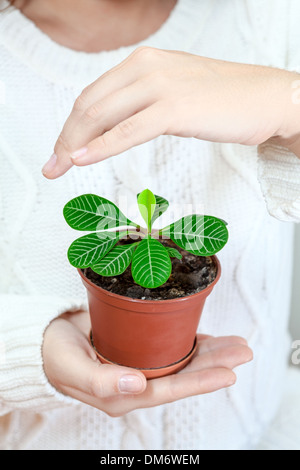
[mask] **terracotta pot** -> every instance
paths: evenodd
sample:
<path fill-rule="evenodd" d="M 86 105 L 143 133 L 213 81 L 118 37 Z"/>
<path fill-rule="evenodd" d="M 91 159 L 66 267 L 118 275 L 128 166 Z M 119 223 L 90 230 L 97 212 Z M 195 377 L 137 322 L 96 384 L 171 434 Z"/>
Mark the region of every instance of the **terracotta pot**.
<path fill-rule="evenodd" d="M 213 259 L 217 266 L 217 274 L 215 280 L 206 288 L 198 293 L 189 296 L 168 300 L 146 300 L 134 299 L 109 292 L 94 284 L 79 269 L 78 271 L 87 290 L 91 323 L 91 342 L 101 362 L 112 363 L 135 368 L 142 370 L 148 379 L 176 372 L 184 367 L 191 359 L 196 350 L 196 333 L 206 299 L 212 291 L 221 276 L 221 267 L 217 257 L 213 255 Z"/>

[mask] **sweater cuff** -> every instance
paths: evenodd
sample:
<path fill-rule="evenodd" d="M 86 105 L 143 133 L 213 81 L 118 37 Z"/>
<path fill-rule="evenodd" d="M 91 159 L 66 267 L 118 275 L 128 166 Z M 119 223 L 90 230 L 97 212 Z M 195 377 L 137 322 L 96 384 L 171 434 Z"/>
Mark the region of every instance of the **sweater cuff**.
<path fill-rule="evenodd" d="M 263 195 L 265 199 L 269 213 L 276 218 L 282 221 L 289 222 L 300 222 L 300 159 L 287 149 L 268 141 L 258 146 L 258 175 Z"/>
<path fill-rule="evenodd" d="M 44 372 L 43 365 L 42 350 L 43 338 L 45 329 L 54 318 L 67 311 L 74 311 L 84 308 L 81 301 L 43 296 L 34 296 L 0 295 L 0 302 L 0 415 L 15 409 L 33 409 L 36 413 L 74 403 L 75 400 L 60 393 L 50 384 Z"/>

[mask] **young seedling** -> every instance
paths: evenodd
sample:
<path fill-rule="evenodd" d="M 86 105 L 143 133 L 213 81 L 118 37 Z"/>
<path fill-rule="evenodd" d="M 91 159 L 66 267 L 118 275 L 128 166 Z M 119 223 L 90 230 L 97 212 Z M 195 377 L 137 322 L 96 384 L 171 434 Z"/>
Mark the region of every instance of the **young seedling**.
<path fill-rule="evenodd" d="M 83 236 L 73 242 L 68 250 L 68 258 L 71 265 L 79 269 L 90 268 L 101 276 L 117 276 L 121 274 L 131 265 L 131 271 L 134 282 L 146 288 L 156 288 L 164 284 L 171 275 L 172 267 L 171 258 L 175 257 L 181 260 L 182 256 L 176 248 L 165 246 L 161 240 L 166 239 L 172 240 L 176 246 L 198 256 L 212 256 L 222 249 L 228 241 L 228 230 L 224 221 L 212 216 L 195 214 L 186 216 L 167 226 L 156 231 L 152 230 L 153 224 L 169 207 L 168 201 L 162 197 L 154 194 L 147 189 L 137 195 L 137 201 L 140 213 L 146 224 L 145 228 L 127 218 L 114 203 L 102 197 L 91 194 L 87 194 L 74 198 L 65 205 L 63 212 L 65 220 L 71 228 L 81 231 L 94 232 Z M 120 240 L 128 236 L 132 243 L 118 244 Z"/>

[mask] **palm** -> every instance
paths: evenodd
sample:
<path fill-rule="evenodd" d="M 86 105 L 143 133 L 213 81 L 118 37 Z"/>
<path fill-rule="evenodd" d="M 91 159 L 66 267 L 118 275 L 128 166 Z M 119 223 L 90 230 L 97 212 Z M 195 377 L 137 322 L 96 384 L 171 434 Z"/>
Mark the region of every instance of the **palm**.
<path fill-rule="evenodd" d="M 74 398 L 104 411 L 111 416 L 119 416 L 138 408 L 147 408 L 182 399 L 190 396 L 208 393 L 230 386 L 235 382 L 236 377 L 232 369 L 252 359 L 252 352 L 243 338 L 232 336 L 215 338 L 207 335 L 198 335 L 198 345 L 196 354 L 188 366 L 179 373 L 165 377 L 146 381 L 140 372 L 125 367 L 103 364 L 98 361 L 95 353 L 90 344 L 88 339 L 90 328 L 89 316 L 87 312 L 80 312 L 76 314 L 64 314 L 52 323 L 46 331 L 43 352 L 46 373 L 50 382 L 62 392 Z M 137 394 L 122 394 L 117 389 L 117 379 L 124 374 L 139 373 L 144 381 L 144 390 Z"/>

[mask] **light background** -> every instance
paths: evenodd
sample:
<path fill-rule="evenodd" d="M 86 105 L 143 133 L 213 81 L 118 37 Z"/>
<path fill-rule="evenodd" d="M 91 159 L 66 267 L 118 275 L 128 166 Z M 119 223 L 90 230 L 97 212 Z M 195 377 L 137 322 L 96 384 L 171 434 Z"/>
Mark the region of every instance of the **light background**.
<path fill-rule="evenodd" d="M 300 225 L 297 225 L 296 229 L 295 244 L 294 272 L 293 281 L 293 291 L 291 312 L 290 327 L 291 332 L 293 339 L 297 339 L 300 340 Z"/>

